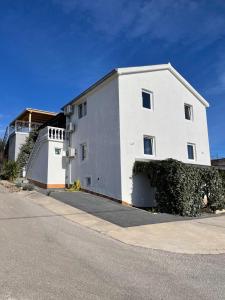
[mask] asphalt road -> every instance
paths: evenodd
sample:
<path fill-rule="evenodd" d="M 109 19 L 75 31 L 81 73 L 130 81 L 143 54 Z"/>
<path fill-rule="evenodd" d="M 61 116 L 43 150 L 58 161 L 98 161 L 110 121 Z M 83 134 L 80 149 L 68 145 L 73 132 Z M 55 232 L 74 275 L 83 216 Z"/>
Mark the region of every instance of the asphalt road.
<path fill-rule="evenodd" d="M 33 299 L 136 299 L 170 299 L 174 300 L 179 299 L 217 299 L 225 299 L 225 255 L 183 255 L 145 249 L 126 245 L 108 238 L 96 232 L 80 226 L 67 220 L 62 216 L 56 216 L 51 212 L 25 198 L 21 199 L 17 196 L 4 192 L 0 190 L 0 299 L 28 300 Z"/>
<path fill-rule="evenodd" d="M 192 219 L 179 216 L 175 216 L 167 214 L 149 214 L 149 212 L 139 209 L 135 209 L 131 207 L 122 205 L 111 200 L 90 194 L 82 192 L 77 192 L 73 193 L 64 191 L 56 192 L 57 191 L 51 192 L 51 196 L 58 200 L 95 216 L 102 219 L 124 228 L 143 225 L 163 223 L 168 222 L 172 222 L 187 219 Z"/>

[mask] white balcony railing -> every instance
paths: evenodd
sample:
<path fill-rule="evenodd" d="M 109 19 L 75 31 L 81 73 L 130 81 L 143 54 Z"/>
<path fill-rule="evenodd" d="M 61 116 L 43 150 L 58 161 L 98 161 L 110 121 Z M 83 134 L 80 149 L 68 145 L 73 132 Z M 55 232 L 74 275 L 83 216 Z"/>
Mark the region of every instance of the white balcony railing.
<path fill-rule="evenodd" d="M 62 141 L 62 143 L 65 139 L 65 129 L 61 128 L 47 126 L 41 130 L 39 134 L 41 138 L 45 138 L 49 140 L 56 141 Z"/>

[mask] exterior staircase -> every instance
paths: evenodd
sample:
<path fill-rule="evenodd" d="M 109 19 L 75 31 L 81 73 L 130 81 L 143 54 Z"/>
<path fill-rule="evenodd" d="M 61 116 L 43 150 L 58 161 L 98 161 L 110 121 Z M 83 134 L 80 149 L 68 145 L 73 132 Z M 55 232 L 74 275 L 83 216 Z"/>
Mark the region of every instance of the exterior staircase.
<path fill-rule="evenodd" d="M 38 137 L 32 150 L 26 167 L 26 177 L 28 178 L 32 177 L 32 170 L 33 164 L 37 156 L 43 142 L 46 141 L 64 141 L 65 139 L 65 129 L 48 126 L 39 131 Z"/>

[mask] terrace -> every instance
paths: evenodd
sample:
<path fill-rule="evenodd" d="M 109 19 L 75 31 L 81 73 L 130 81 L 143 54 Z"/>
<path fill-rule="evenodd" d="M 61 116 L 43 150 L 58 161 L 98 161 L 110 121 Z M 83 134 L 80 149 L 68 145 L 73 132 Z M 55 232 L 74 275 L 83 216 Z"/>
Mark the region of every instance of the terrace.
<path fill-rule="evenodd" d="M 15 133 L 28 133 L 32 131 L 36 130 L 43 124 L 49 121 L 55 116 L 56 116 L 56 113 L 36 109 L 28 108 L 27 108 L 18 116 L 12 121 L 6 129 L 4 139 L 5 144 L 6 144 L 10 136 Z"/>

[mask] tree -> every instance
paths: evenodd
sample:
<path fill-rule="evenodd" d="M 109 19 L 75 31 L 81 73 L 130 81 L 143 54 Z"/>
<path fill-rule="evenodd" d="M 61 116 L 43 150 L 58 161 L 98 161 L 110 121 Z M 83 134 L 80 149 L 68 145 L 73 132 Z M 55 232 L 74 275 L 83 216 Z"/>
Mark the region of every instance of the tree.
<path fill-rule="evenodd" d="M 23 168 L 27 165 L 31 152 L 37 139 L 38 133 L 37 131 L 32 131 L 26 139 L 26 143 L 21 146 L 19 154 L 18 153 L 17 163 L 19 167 L 20 173 L 22 173 Z"/>

